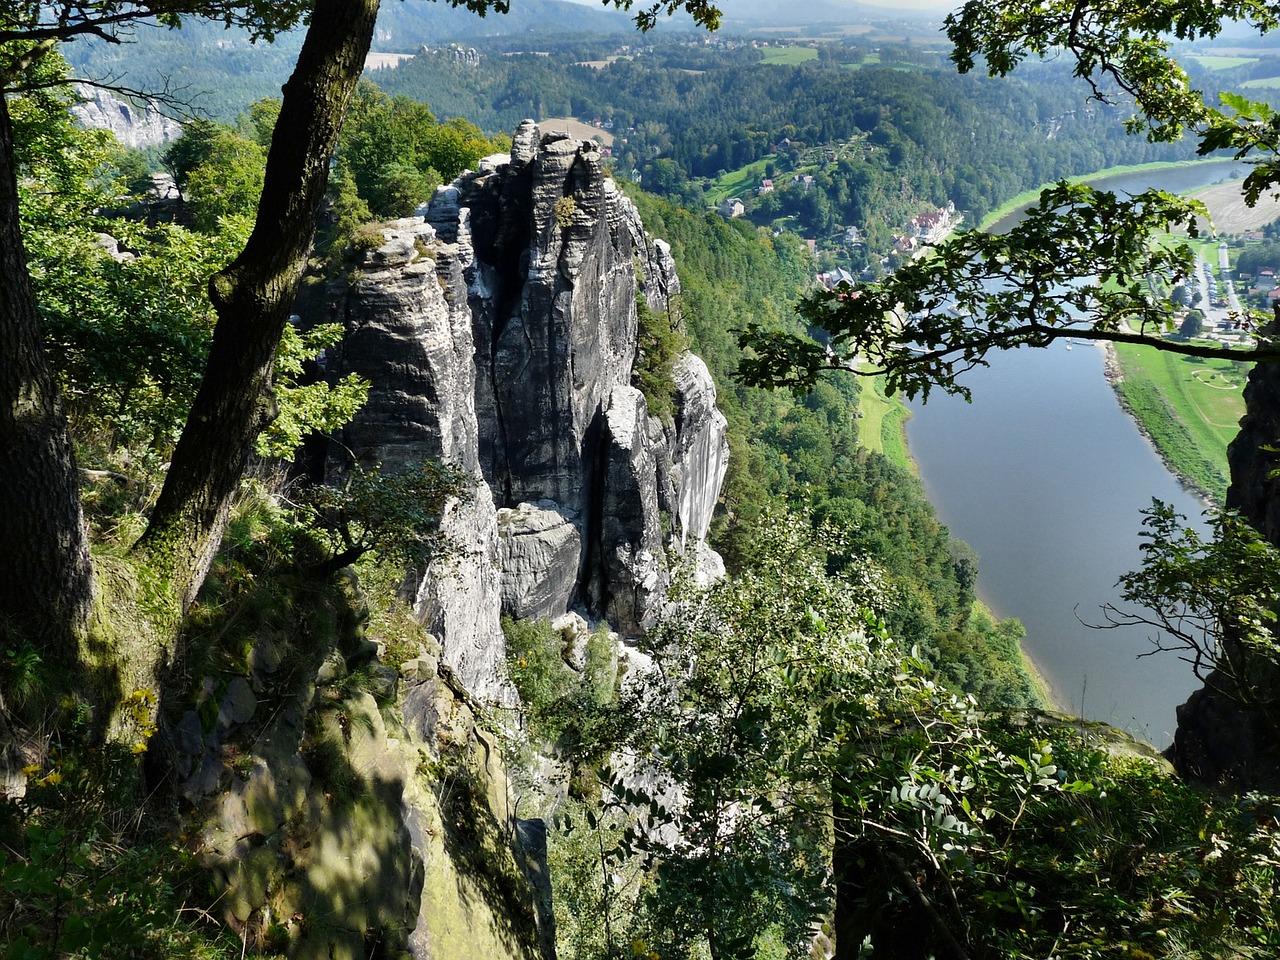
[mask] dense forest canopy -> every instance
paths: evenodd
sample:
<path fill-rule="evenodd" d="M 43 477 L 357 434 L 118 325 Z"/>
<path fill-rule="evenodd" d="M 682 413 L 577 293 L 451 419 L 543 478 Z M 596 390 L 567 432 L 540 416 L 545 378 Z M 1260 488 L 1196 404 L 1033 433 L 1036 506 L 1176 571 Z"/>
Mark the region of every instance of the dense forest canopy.
<path fill-rule="evenodd" d="M 950 23 L 959 65 L 1006 72 L 1053 41 L 1127 90 L 1151 124 L 1154 144 L 1099 132 L 1128 107 L 1081 107 L 1056 66 L 1022 84 L 952 80 L 903 51 L 905 71 L 821 55 L 811 67 L 759 63 L 757 51 L 664 51 L 597 71 L 512 56 L 474 112 L 389 94 L 359 81 L 380 6 L 373 0 L 318 0 L 314 5 L 69 3 L 53 22 L 33 3 L 0 25 L 0 537 L 7 545 L 0 567 L 0 934 L 17 957 L 381 956 L 420 947 L 416 920 L 469 889 L 513 957 L 783 959 L 831 949 L 838 957 L 1271 957 L 1280 947 L 1280 829 L 1274 787 L 1276 540 L 1274 364 L 1251 373 L 1250 420 L 1235 453 L 1236 504 L 1205 541 L 1157 508 L 1148 522 L 1149 565 L 1124 585 L 1191 654 L 1208 658 L 1257 757 L 1225 770 L 1179 763 L 1217 786 L 1208 791 L 1123 734 L 1042 711 L 1021 660 L 1017 622 L 994 622 L 973 602 L 978 560 L 942 526 L 908 469 L 868 450 L 854 414 L 866 385 L 849 374 L 858 352 L 881 362 L 889 389 L 963 388 L 961 368 L 994 348 L 1046 342 L 1066 329 L 1114 339 L 1150 336 L 1166 315 L 1139 280 L 1151 267 L 1185 268 L 1180 245 L 1145 241 L 1199 211 L 1167 193 L 1125 198 L 1060 183 L 1004 238 L 973 232 L 857 291 L 812 294 L 815 262 L 797 234 L 707 212 L 703 180 L 773 156 L 780 139 L 850 147 L 821 172 L 804 228 L 906 216 L 914 203 L 953 200 L 971 214 L 1064 168 L 1179 154 L 1174 127 L 1200 128 L 1205 151 L 1265 147 L 1277 127 L 1266 107 L 1233 100 L 1233 116 L 1195 105 L 1161 44 L 1170 30 L 1213 35 L 1218 5 L 1126 6 L 1123 21 L 1079 3 L 970 3 Z M 731 466 L 712 531 L 726 575 L 700 579 L 673 557 L 669 598 L 650 628 L 622 643 L 603 617 L 581 627 L 509 619 L 491 643 L 504 671 L 493 703 L 473 696 L 418 617 L 416 587 L 449 578 L 445 514 L 475 500 L 477 479 L 434 461 L 320 477 L 298 449 L 324 443 L 367 401 L 370 382 L 326 375 L 323 355 L 343 340 L 340 325 L 295 326 L 294 308 L 348 287 L 377 288 L 393 255 L 449 317 L 485 285 L 458 262 L 456 237 L 389 241 L 385 219 L 411 214 L 435 187 L 503 147 L 498 110 L 524 111 L 530 83 L 568 112 L 619 111 L 651 194 L 624 183 L 648 231 L 669 240 L 683 290 L 669 310 L 630 309 L 641 433 L 673 430 L 674 359 L 687 344 L 707 360 L 726 419 Z M 192 122 L 161 157 L 140 157 L 73 123 L 57 39 L 155 15 L 220 19 L 272 37 L 310 13 L 281 99 L 251 96 L 219 122 Z M 540 243 L 625 230 L 578 206 L 568 191 L 544 203 Z M 718 12 L 702 0 L 622 3 L 643 25 L 680 8 L 711 28 Z M 180 195 L 155 197 L 149 175 L 159 159 Z M 1268 5 L 1242 0 L 1228 11 L 1272 25 Z M 299 863 L 315 865 L 302 892 L 285 884 Z M 466 0 L 469 12 L 505 14 L 501 0 Z M 177 785 L 192 773 L 208 786 L 195 798 Z M 1026 296 L 990 296 L 993 275 Z M 1252 182 L 1261 191 L 1277 171 L 1263 163 Z M 556 938 L 534 917 L 554 907 Z"/>

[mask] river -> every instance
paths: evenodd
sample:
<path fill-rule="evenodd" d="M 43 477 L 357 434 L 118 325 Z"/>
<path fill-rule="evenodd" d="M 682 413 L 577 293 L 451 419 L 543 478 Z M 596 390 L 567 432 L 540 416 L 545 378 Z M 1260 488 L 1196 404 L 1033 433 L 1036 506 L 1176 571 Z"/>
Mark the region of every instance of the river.
<path fill-rule="evenodd" d="M 1250 165 L 1235 160 L 1225 159 L 1190 163 L 1161 169 L 1124 173 L 1101 177 L 1083 177 L 1084 181 L 1097 188 L 1122 193 L 1138 193 L 1154 187 L 1177 193 L 1193 191 L 1225 180 L 1243 178 L 1252 169 Z M 1005 233 L 1023 219 L 1030 202 L 1001 218 L 989 228 L 989 233 Z"/>
<path fill-rule="evenodd" d="M 906 433 L 930 499 L 953 534 L 969 542 L 980 555 L 979 594 L 1000 617 L 1015 616 L 1028 628 L 1025 648 L 1047 680 L 1059 705 L 1074 713 L 1120 726 L 1162 748 L 1172 741 L 1176 708 L 1198 684 L 1187 665 L 1169 653 L 1139 658 L 1153 648 L 1147 628 L 1092 629 L 1079 621 L 1103 623 L 1102 604 L 1121 602 L 1115 584 L 1120 575 L 1139 566 L 1140 512 L 1157 497 L 1197 521 L 1204 505 L 1180 486 L 1120 404 L 1104 376 L 1103 353 L 1095 345 L 1060 343 L 1051 348 L 992 354 L 990 368 L 973 370 L 962 381 L 973 390 L 973 403 L 937 394 L 925 405 L 915 404 Z M 1094 185 L 1134 193 L 1153 186 L 1181 193 L 1240 175 L 1240 165 L 1228 161 L 1104 178 Z M 992 228 L 1007 230 L 1021 213 L 1015 212 Z"/>

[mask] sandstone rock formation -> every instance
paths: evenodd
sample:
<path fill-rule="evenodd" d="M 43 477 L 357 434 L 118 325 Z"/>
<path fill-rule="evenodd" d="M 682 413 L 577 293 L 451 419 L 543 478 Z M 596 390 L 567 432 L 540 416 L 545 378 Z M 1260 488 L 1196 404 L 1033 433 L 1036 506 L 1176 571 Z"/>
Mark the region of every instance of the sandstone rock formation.
<path fill-rule="evenodd" d="M 724 569 L 705 541 L 727 464 L 725 426 L 705 364 L 691 355 L 679 359 L 670 420 L 655 418 L 632 380 L 637 358 L 638 299 L 654 310 L 677 310 L 679 286 L 669 248 L 646 235 L 635 208 L 604 175 L 596 146 L 541 134 L 528 122 L 517 131 L 511 157 L 494 157 L 440 192 L 419 216 L 388 223 L 344 278 L 299 305 L 306 322 L 340 322 L 346 336 L 319 364 L 326 375 L 361 374 L 372 383 L 368 403 L 323 455 L 323 472 L 339 476 L 354 460 L 400 471 L 431 458 L 452 464 L 473 479 L 473 494 L 448 506 L 441 526 L 456 548 L 426 570 L 407 570 L 398 621 L 370 610 L 353 575 L 336 585 L 302 580 L 232 612 L 245 643 L 223 650 L 228 633 L 215 622 L 190 640 L 201 672 L 160 711 L 179 790 L 195 815 L 192 833 L 221 894 L 218 908 L 234 930 L 291 957 L 339 960 L 385 955 L 430 960 L 534 960 L 555 955 L 544 824 L 516 819 L 497 740 L 484 726 L 493 704 L 511 703 L 500 617 L 547 618 L 563 635 L 570 664 L 585 669 L 588 643 L 606 618 L 619 653 L 636 670 L 643 657 L 627 642 L 655 620 L 670 578 L 668 552 L 685 554 L 706 578 Z"/>
<path fill-rule="evenodd" d="M 648 236 L 635 207 L 605 175 L 597 145 L 541 132 L 528 120 L 515 133 L 511 154 L 491 157 L 440 191 L 415 217 L 382 225 L 383 242 L 330 291 L 327 319 L 343 323 L 347 338 L 327 363 L 332 372 L 356 372 L 372 381 L 371 399 L 342 436 L 330 469 L 340 470 L 347 455 L 394 470 L 430 457 L 454 464 L 475 477 L 477 496 L 450 512 L 445 527 L 461 553 L 436 569 L 417 573 L 418 612 L 442 642 L 442 657 L 480 699 L 503 699 L 501 616 L 553 618 L 575 607 L 632 637 L 653 621 L 667 583 L 667 550 L 686 553 L 713 575 L 719 562 L 704 542 L 727 466 L 726 423 L 715 405 L 715 388 L 703 362 L 689 354 L 676 367 L 675 414 L 668 424 L 650 416 L 643 395 L 631 385 L 637 357 L 637 298 L 654 310 L 678 310 L 679 284 L 669 246 Z"/>
<path fill-rule="evenodd" d="M 72 114 L 81 125 L 90 129 L 102 129 L 110 131 L 123 146 L 138 149 L 163 145 L 178 138 L 182 131 L 181 125 L 148 104 L 137 104 L 126 101 L 101 88 L 78 85 L 75 91 L 79 101 L 71 108 Z"/>

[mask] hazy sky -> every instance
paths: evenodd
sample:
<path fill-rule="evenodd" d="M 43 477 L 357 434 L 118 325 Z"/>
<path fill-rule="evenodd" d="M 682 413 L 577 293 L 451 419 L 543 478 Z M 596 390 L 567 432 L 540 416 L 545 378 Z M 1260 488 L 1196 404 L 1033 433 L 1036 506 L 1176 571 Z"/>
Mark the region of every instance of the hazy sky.
<path fill-rule="evenodd" d="M 848 5 L 852 8 L 857 6 L 876 7 L 887 10 L 902 9 L 945 12 L 959 6 L 964 0 L 855 0 L 847 0 Z M 719 0 L 718 5 L 730 16 L 740 0 Z M 797 0 L 771 0 L 779 10 L 792 6 Z M 575 0 L 575 2 L 600 5 L 600 0 Z M 843 5 L 846 0 L 829 0 L 834 5 Z M 755 5 L 759 4 L 761 0 L 755 0 Z"/>

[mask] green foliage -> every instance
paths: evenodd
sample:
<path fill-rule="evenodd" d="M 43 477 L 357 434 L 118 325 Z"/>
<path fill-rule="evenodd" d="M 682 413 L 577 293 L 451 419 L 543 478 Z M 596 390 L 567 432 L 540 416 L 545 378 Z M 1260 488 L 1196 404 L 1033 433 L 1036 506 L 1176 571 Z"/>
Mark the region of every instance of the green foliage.
<path fill-rule="evenodd" d="M 502 625 L 505 642 L 508 671 L 520 697 L 533 734 L 541 739 L 554 742 L 562 731 L 558 706 L 573 690 L 576 679 L 563 658 L 564 638 L 546 621 L 517 620 L 503 618 Z"/>
<path fill-rule="evenodd" d="M 577 208 L 576 201 L 573 196 L 567 195 L 558 199 L 553 206 L 553 216 L 557 226 L 563 229 L 567 229 L 572 225 Z"/>
<path fill-rule="evenodd" d="M 563 895 L 574 956 L 603 956 L 631 941 L 662 956 L 753 957 L 781 942 L 791 956 L 803 956 L 834 889 L 840 935 L 878 956 L 1120 956 L 1264 957 L 1280 944 L 1275 882 L 1280 844 L 1280 811 L 1265 797 L 1226 798 L 1204 793 L 1175 779 L 1150 751 L 1114 731 L 1021 714 L 995 715 L 978 710 L 972 697 L 949 693 L 886 632 L 874 613 L 888 598 L 873 566 L 849 561 L 838 576 L 828 574 L 833 556 L 853 560 L 843 536 L 814 537 L 806 524 L 777 517 L 752 544 L 746 570 L 710 588 L 683 590 L 646 646 L 653 663 L 620 706 L 631 721 L 616 753 L 628 761 L 609 776 L 604 811 L 570 806 L 556 822 L 567 835 L 554 846 L 583 886 Z"/>
<path fill-rule="evenodd" d="M 778 935 L 799 955 L 814 920 L 826 912 L 830 897 L 827 821 L 833 731 L 826 720 L 829 707 L 864 687 L 877 645 L 875 613 L 888 599 L 882 575 L 871 563 L 854 559 L 849 542 L 835 531 L 814 532 L 803 520 L 775 515 L 760 527 L 744 571 L 705 590 L 685 585 L 660 626 L 640 643 L 652 663 L 621 708 L 631 720 L 622 756 L 643 756 L 643 779 L 615 770 L 609 777 L 612 810 L 630 821 L 613 854 L 625 861 L 638 857 L 655 868 L 653 887 L 642 896 L 642 909 L 653 941 L 663 955 L 684 955 L 701 944 L 720 958 L 753 957 L 761 916 L 770 918 Z M 831 555 L 846 557 L 840 576 L 827 575 Z"/>
<path fill-rule="evenodd" d="M 1107 608 L 1110 621 L 1157 627 L 1157 648 L 1178 653 L 1203 681 L 1212 673 L 1214 690 L 1244 706 L 1258 711 L 1272 723 L 1280 722 L 1280 713 L 1268 686 L 1280 663 L 1280 641 L 1276 628 L 1280 599 L 1280 552 L 1233 510 L 1213 511 L 1209 516 L 1209 535 L 1201 535 L 1168 505 L 1157 501 L 1145 512 L 1142 539 L 1143 567 L 1119 580 L 1126 609 Z"/>
<path fill-rule="evenodd" d="M 778 332 L 756 322 L 747 327 L 742 344 L 755 354 L 742 364 L 744 373 L 753 384 L 810 387 L 823 371 L 851 369 L 858 357 L 867 357 L 869 372 L 884 374 L 887 392 L 926 397 L 933 387 L 969 396 L 958 376 L 975 364 L 985 364 L 988 351 L 1046 345 L 1060 338 L 1098 333 L 1109 338 L 1145 339 L 1158 344 L 1160 335 L 1172 324 L 1173 306 L 1168 300 L 1149 295 L 1147 276 L 1190 277 L 1195 259 L 1187 243 L 1155 244 L 1155 240 L 1180 227 L 1198 237 L 1197 217 L 1205 215 L 1203 204 L 1153 189 L 1128 199 L 1064 180 L 1045 192 L 1023 220 L 1006 234 L 964 231 L 930 256 L 907 262 L 886 280 L 861 286 L 853 297 L 846 291 L 819 292 L 806 299 L 800 314 L 813 335 Z"/>
<path fill-rule="evenodd" d="M 637 360 L 633 376 L 634 381 L 645 397 L 650 415 L 669 420 L 674 412 L 674 398 L 676 387 L 674 376 L 674 363 L 688 347 L 686 339 L 673 321 L 675 317 L 671 309 L 659 312 L 650 309 L 643 296 L 637 296 L 638 329 L 637 334 Z"/>
<path fill-rule="evenodd" d="M 106 212 L 120 200 L 118 178 L 106 176 L 118 154 L 98 133 L 79 130 L 68 115 L 69 98 L 48 91 L 15 99 L 11 105 L 21 167 L 22 229 L 29 265 L 51 357 L 58 372 L 62 396 L 78 436 L 100 438 L 101 445 L 153 446 L 163 450 L 175 440 L 200 378 L 214 319 L 206 291 L 208 277 L 230 260 L 244 236 L 236 230 L 209 237 L 166 224 L 155 227 L 108 217 Z M 113 258 L 104 247 L 99 233 L 110 233 L 127 254 Z"/>
<path fill-rule="evenodd" d="M 1020 622 L 1012 618 L 996 622 L 983 611 L 975 610 L 963 630 L 952 630 L 940 634 L 921 651 L 922 658 L 941 682 L 955 691 L 973 694 L 983 706 L 993 710 L 1010 710 L 1039 706 L 1039 697 L 1022 661 L 1021 643 L 1025 636 L 1025 629 Z"/>
<path fill-rule="evenodd" d="M 1179 335 L 1186 340 L 1190 340 L 1200 336 L 1204 329 L 1204 314 L 1198 310 L 1189 310 L 1179 328 Z"/>
<path fill-rule="evenodd" d="M 495 145 L 473 125 L 458 118 L 439 124 L 428 106 L 405 97 L 389 97 L 366 80 L 358 87 L 349 111 L 339 147 L 340 162 L 353 181 L 358 194 L 377 217 L 398 217 L 410 215 L 418 204 L 429 199 L 441 181 L 450 181 L 467 168 L 474 169 L 480 158 L 495 151 Z"/>
<path fill-rule="evenodd" d="M 257 439 L 257 452 L 264 457 L 291 458 L 311 433 L 330 434 L 350 421 L 367 400 L 370 384 L 353 373 L 332 384 L 324 381 L 302 382 L 305 362 L 316 358 L 341 341 L 344 332 L 340 324 L 325 324 L 301 332 L 291 325 L 286 326 L 278 348 L 275 367 L 277 416 Z"/>
<path fill-rule="evenodd" d="M 237 134 L 234 130 L 211 121 L 196 119 L 186 125 L 182 136 L 163 153 L 161 159 L 191 210 L 196 226 L 206 232 L 215 232 L 224 220 L 251 217 L 255 211 L 262 188 L 266 155 L 260 143 Z M 255 123 L 268 121 L 260 116 L 250 124 L 253 131 L 257 135 Z"/>
<path fill-rule="evenodd" d="M 338 162 L 330 180 L 328 196 L 332 220 L 320 230 L 317 240 L 317 248 L 324 258 L 327 269 L 331 275 L 337 273 L 344 257 L 353 246 L 361 253 L 364 248 L 359 242 L 360 232 L 374 217 L 367 203 L 361 198 L 355 181 L 345 163 Z M 381 246 L 382 238 L 378 235 L 377 245 Z"/>
<path fill-rule="evenodd" d="M 238 125 L 242 135 L 264 149 L 269 148 L 276 123 L 279 117 L 282 101 L 276 98 L 266 98 L 252 102 Z"/>
<path fill-rule="evenodd" d="M 853 379 L 831 373 L 802 395 L 763 390 L 743 383 L 737 373 L 742 356 L 735 331 L 756 322 L 771 329 L 799 331 L 793 309 L 811 274 L 811 260 L 794 236 L 774 237 L 745 223 L 681 209 L 645 193 L 634 194 L 648 229 L 669 241 L 680 269 L 682 318 L 690 346 L 707 364 L 718 386 L 718 404 L 727 417 L 731 457 L 723 495 L 725 509 L 713 526 L 713 539 L 732 570 L 743 565 L 762 512 L 780 503 L 821 523 L 845 527 L 861 551 L 884 567 L 897 585 L 885 616 L 893 635 L 906 645 L 919 645 L 925 658 L 938 665 L 945 659 L 933 650 L 945 634 L 950 648 L 966 651 L 969 666 L 948 679 L 995 696 L 999 680 L 1010 681 L 997 695 L 1003 703 L 1025 703 L 1029 683 L 1018 657 L 1008 658 L 997 636 L 980 632 L 970 620 L 977 561 L 967 549 L 953 541 L 936 516 L 917 479 L 881 455 L 868 453 L 854 414 L 861 400 L 861 388 Z"/>
<path fill-rule="evenodd" d="M 520 696 L 530 738 L 536 745 L 552 747 L 570 765 L 592 764 L 600 760 L 621 718 L 612 710 L 617 698 L 619 667 L 616 648 L 605 623 L 579 642 L 583 643 L 581 670 L 570 666 L 574 637 L 554 629 L 548 621 L 515 620 L 504 616 L 502 623 L 506 647 L 507 671 Z"/>
<path fill-rule="evenodd" d="M 319 539 L 329 555 L 320 565 L 323 570 L 335 571 L 375 551 L 384 562 L 420 569 L 448 552 L 451 542 L 439 530 L 447 506 L 471 495 L 472 480 L 456 470 L 433 461 L 427 461 L 397 473 L 354 465 L 340 484 L 307 486 L 296 495 L 293 505 L 299 522 Z"/>
<path fill-rule="evenodd" d="M 39 960 L 56 957 L 91 957 L 105 960 L 162 957 L 178 960 L 223 960 L 240 956 L 240 940 L 219 925 L 206 922 L 213 898 L 196 858 L 166 835 L 167 823 L 158 822 L 158 811 L 124 801 L 132 787 L 120 774 L 131 762 L 114 755 L 99 754 L 79 761 L 68 751 L 26 768 L 27 794 L 23 800 L 0 803 L 0 942 L 5 943 L 5 956 L 17 960 Z"/>
<path fill-rule="evenodd" d="M 182 193 L 191 209 L 196 227 L 206 232 L 218 231 L 224 222 L 238 218 L 251 218 L 256 210 L 262 190 L 265 167 L 265 152 L 257 144 L 225 131 L 215 142 L 208 155 L 189 172 Z"/>
<path fill-rule="evenodd" d="M 892 245 L 892 234 L 927 207 L 953 202 L 974 223 L 1003 199 L 1067 173 L 1079 173 L 1116 164 L 1190 156 L 1190 146 L 1147 143 L 1124 135 L 1118 107 L 1079 111 L 1079 88 L 1061 65 L 1028 69 L 1016 85 L 955 76 L 941 56 L 917 46 L 850 37 L 819 50 L 820 56 L 800 69 L 761 68 L 759 50 L 691 47 L 677 39 L 656 42 L 639 57 L 618 59 L 603 70 L 569 65 L 604 58 L 616 48 L 616 41 L 566 37 L 539 41 L 552 56 L 489 56 L 481 72 L 453 63 L 445 56 L 422 56 L 376 77 L 385 90 L 431 103 L 439 114 L 463 114 L 490 130 L 510 130 L 525 117 L 599 116 L 628 132 L 612 146 L 617 171 L 639 170 L 644 188 L 697 209 L 735 195 L 748 201 L 748 218 L 760 225 L 782 224 L 823 242 L 850 223 L 864 230 L 866 251 L 843 253 L 849 265 L 876 265 Z M 773 193 L 751 197 L 764 176 L 776 180 Z M 855 77 L 841 62 L 864 59 Z M 792 184 L 792 176 L 813 175 L 813 185 Z M 515 51 L 495 44 L 493 53 Z"/>

